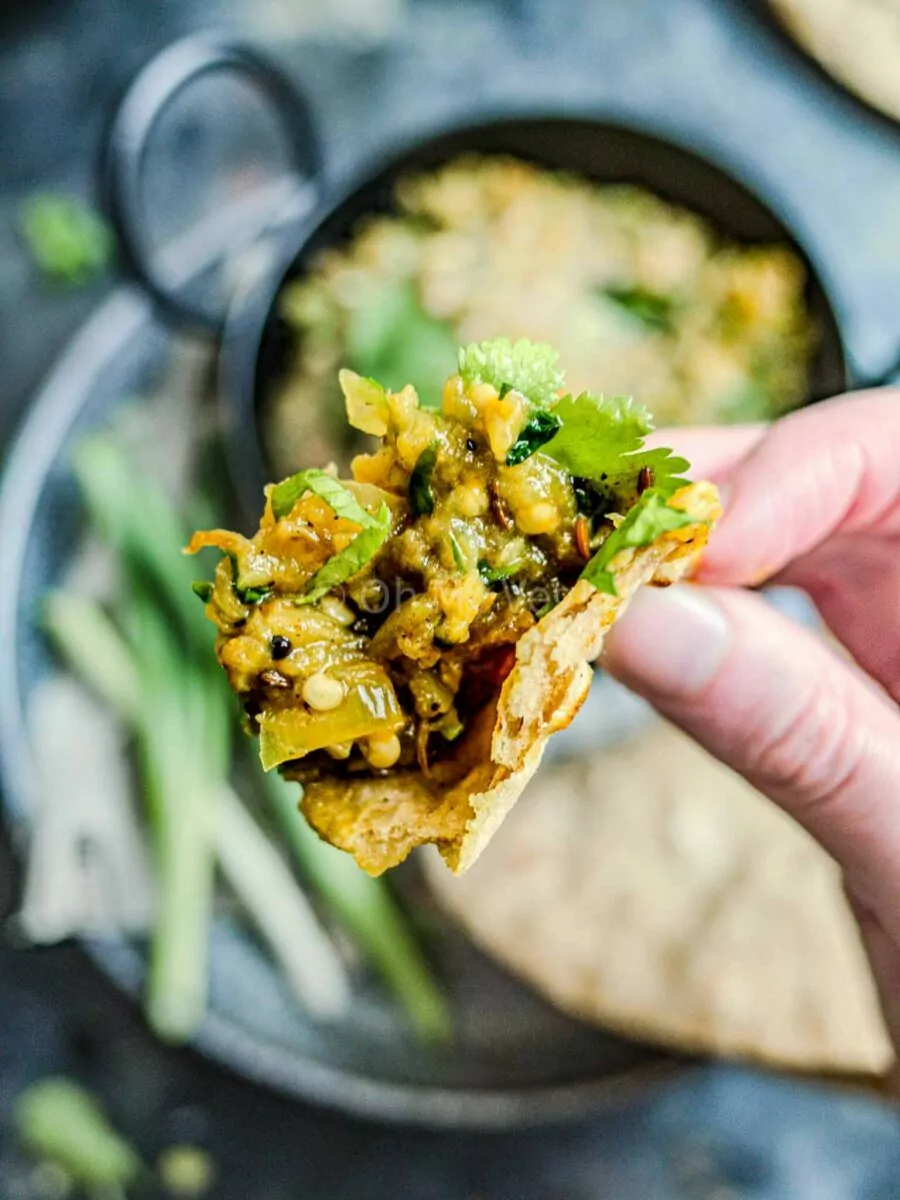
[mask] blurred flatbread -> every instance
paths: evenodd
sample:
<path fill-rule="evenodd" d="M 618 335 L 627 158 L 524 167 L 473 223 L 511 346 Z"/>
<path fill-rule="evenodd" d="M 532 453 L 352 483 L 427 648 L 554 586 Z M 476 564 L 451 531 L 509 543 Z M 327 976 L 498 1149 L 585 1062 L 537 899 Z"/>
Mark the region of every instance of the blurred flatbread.
<path fill-rule="evenodd" d="M 741 780 L 672 728 L 661 724 L 646 735 L 612 751 L 538 775 L 482 860 L 464 878 L 454 878 L 430 858 L 425 866 L 438 900 L 465 925 L 474 940 L 567 1012 L 623 1033 L 684 1050 L 714 1053 L 812 1071 L 881 1074 L 893 1058 L 855 923 L 845 903 L 837 867 L 803 830 Z"/>
<path fill-rule="evenodd" d="M 770 0 L 773 9 L 800 44 L 843 84 L 866 101 L 896 119 L 900 116 L 900 0 Z"/>

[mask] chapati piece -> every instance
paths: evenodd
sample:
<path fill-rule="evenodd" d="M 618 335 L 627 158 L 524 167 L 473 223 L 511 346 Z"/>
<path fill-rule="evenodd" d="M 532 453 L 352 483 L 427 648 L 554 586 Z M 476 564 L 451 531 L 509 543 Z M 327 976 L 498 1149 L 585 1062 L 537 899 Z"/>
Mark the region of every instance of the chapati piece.
<path fill-rule="evenodd" d="M 900 73 L 897 66 L 900 55 L 900 3 L 896 0 L 770 0 L 773 9 L 803 48 L 844 85 L 864 100 L 896 119 L 900 119 Z"/>
<path fill-rule="evenodd" d="M 430 883 L 441 904 L 462 923 L 477 943 L 568 1013 L 624 1034 L 685 1051 L 716 1054 L 807 1071 L 881 1075 L 893 1058 L 865 955 L 833 861 L 803 830 L 746 783 L 673 728 L 661 724 L 646 735 L 594 758 L 545 771 L 536 779 L 482 861 L 462 879 L 452 879 L 430 855 L 425 861 Z"/>

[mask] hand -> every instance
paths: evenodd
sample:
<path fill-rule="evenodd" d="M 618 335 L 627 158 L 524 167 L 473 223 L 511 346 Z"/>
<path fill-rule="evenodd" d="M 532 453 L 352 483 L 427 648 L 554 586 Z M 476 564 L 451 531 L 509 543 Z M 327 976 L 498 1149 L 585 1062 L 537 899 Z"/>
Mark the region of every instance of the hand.
<path fill-rule="evenodd" d="M 691 459 L 693 478 L 712 478 L 721 484 L 726 512 L 712 539 L 694 586 L 642 590 L 608 638 L 603 665 L 799 821 L 838 862 L 866 944 L 895 1046 L 900 1048 L 900 470 L 900 391 L 884 390 L 835 399 L 784 418 L 772 426 L 668 431 L 667 441 Z M 849 655 L 789 621 L 762 598 L 743 589 L 769 582 L 804 588 Z"/>

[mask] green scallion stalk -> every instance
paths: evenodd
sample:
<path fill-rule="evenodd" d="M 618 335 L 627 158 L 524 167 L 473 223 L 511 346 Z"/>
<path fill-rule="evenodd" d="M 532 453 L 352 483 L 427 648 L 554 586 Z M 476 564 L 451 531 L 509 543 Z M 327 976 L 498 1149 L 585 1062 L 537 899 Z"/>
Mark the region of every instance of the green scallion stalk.
<path fill-rule="evenodd" d="M 73 592 L 54 592 L 47 597 L 43 605 L 42 622 L 48 635 L 79 677 L 123 720 L 129 723 L 136 721 L 141 701 L 140 682 L 128 648 L 104 611 L 96 602 Z"/>
<path fill-rule="evenodd" d="M 275 772 L 260 773 L 268 801 L 285 839 L 301 871 L 382 978 L 403 1008 L 415 1032 L 425 1041 L 440 1042 L 447 1040 L 451 1032 L 451 1015 L 445 995 L 438 985 L 410 928 L 407 920 L 384 883 L 365 874 L 349 856 L 321 841 L 298 813 L 298 788 L 284 780 Z"/>
<path fill-rule="evenodd" d="M 216 844 L 219 862 L 226 878 L 269 946 L 294 992 L 308 1011 L 323 1020 L 332 1020 L 346 1014 L 350 1000 L 350 986 L 347 974 L 333 944 L 323 929 L 286 863 L 266 837 L 237 796 L 227 785 L 221 785 L 218 798 Z"/>
<path fill-rule="evenodd" d="M 111 435 L 93 434 L 80 441 L 73 455 L 72 465 L 91 519 L 106 540 L 132 564 L 136 564 L 152 578 L 193 645 L 209 646 L 211 629 L 191 588 L 196 569 L 180 554 L 186 539 L 183 523 L 165 494 L 138 470 Z"/>
<path fill-rule="evenodd" d="M 202 760 L 204 743 L 204 695 L 200 680 L 189 670 L 184 672 L 162 615 L 145 594 L 135 590 L 129 598 L 130 638 L 141 684 L 142 697 L 136 728 L 154 843 L 159 894 L 147 983 L 147 1015 L 152 1026 L 161 1037 L 175 1042 L 190 1039 L 205 1014 L 207 1001 L 209 938 L 214 892 L 214 831 L 216 799 Z"/>
<path fill-rule="evenodd" d="M 35 1157 L 54 1163 L 64 1171 L 75 1185 L 96 1196 L 122 1195 L 143 1174 L 144 1168 L 136 1152 L 111 1126 L 95 1098 L 80 1085 L 69 1079 L 49 1077 L 32 1084 L 16 1099 L 14 1118 L 19 1139 L 26 1150 Z"/>
<path fill-rule="evenodd" d="M 133 639 L 141 639 L 142 655 L 132 657 L 128 646 L 99 606 L 83 597 L 62 592 L 51 595 L 46 606 L 46 627 L 58 649 L 89 686 L 139 735 L 144 775 L 161 872 L 161 902 L 149 982 L 148 1009 L 153 1025 L 172 1040 L 197 1016 L 197 983 L 190 970 L 179 970 L 175 955 L 185 955 L 185 967 L 206 962 L 205 945 L 198 955 L 195 938 L 200 931 L 190 914 L 206 913 L 203 937 L 207 938 L 209 914 L 204 895 L 198 908 L 187 873 L 194 868 L 198 845 L 211 838 L 223 875 L 272 953 L 301 1002 L 315 1015 L 330 1020 L 346 1011 L 350 988 L 340 958 L 286 864 L 226 782 L 230 756 L 231 697 L 216 675 L 205 672 L 179 654 L 167 628 L 147 599 L 132 607 Z M 171 811 L 170 796 L 184 805 L 188 786 L 195 801 L 202 791 L 209 798 L 209 829 L 191 829 L 195 814 Z M 142 677 L 136 663 L 145 654 L 154 667 L 153 678 Z"/>

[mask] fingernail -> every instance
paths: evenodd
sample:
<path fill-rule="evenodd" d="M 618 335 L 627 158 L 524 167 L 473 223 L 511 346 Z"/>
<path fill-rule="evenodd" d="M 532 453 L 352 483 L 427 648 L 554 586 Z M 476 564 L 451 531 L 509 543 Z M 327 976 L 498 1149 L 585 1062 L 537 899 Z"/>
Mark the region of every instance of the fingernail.
<path fill-rule="evenodd" d="M 725 614 L 713 598 L 700 587 L 682 585 L 670 589 L 644 588 L 637 593 L 623 617 L 614 625 L 608 637 L 603 664 L 609 672 L 642 693 L 676 697 L 695 694 L 712 682 L 723 663 L 731 644 L 731 629 Z"/>

